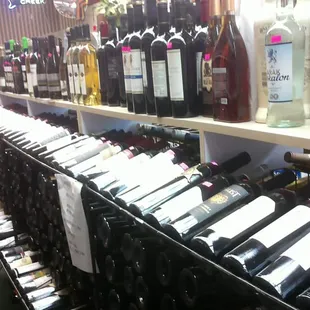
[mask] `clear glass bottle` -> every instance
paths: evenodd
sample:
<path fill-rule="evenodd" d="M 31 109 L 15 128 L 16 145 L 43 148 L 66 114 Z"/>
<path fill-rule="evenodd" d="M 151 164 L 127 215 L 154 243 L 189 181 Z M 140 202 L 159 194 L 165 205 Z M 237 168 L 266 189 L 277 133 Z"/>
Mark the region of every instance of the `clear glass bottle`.
<path fill-rule="evenodd" d="M 90 33 L 90 29 L 88 24 L 82 25 L 83 38 L 83 42 L 86 42 L 80 47 L 79 58 L 79 69 L 80 77 L 81 95 L 79 99 L 79 103 L 90 106 L 99 105 L 101 104 L 101 97 L 99 83 L 98 67 L 97 56 L 96 51 L 94 47 L 91 43 Z"/>
<path fill-rule="evenodd" d="M 75 49 L 76 41 L 76 29 L 74 28 L 70 28 L 70 33 L 68 33 L 68 42 L 70 47 L 69 48 L 66 55 L 67 55 L 67 67 L 69 84 L 70 94 L 70 101 L 74 103 L 75 91 L 74 75 L 73 68 L 73 53 Z"/>
<path fill-rule="evenodd" d="M 270 127 L 295 127 L 302 126 L 305 121 L 305 116 L 303 104 L 304 73 L 305 33 L 295 20 L 293 14 L 293 0 L 277 0 L 277 21 L 268 31 L 266 35 L 265 46 L 267 69 L 268 99 L 268 106 L 267 125 Z"/>
<path fill-rule="evenodd" d="M 267 79 L 266 68 L 265 45 L 265 40 L 266 34 L 268 30 L 276 20 L 276 0 L 264 0 L 264 4 L 261 10 L 257 15 L 257 19 L 255 20 L 254 27 L 255 46 L 256 56 L 255 54 L 257 83 L 258 107 L 255 118 L 255 121 L 259 123 L 266 123 L 268 104 L 268 94 Z"/>
<path fill-rule="evenodd" d="M 73 78 L 74 86 L 74 93 L 73 97 L 71 94 L 71 101 L 76 104 L 78 105 L 81 94 L 80 78 L 79 65 L 79 58 L 80 48 L 82 47 L 81 43 L 82 37 L 82 30 L 81 26 L 76 26 L 75 29 L 75 45 L 74 45 L 71 53 L 72 61 Z"/>
<path fill-rule="evenodd" d="M 305 118 L 310 118 L 310 14 L 309 16 L 310 8 L 310 0 L 298 0 L 294 9 L 294 17 L 297 23 L 304 29 L 305 33 L 305 63 L 304 67 L 305 69 L 304 86 L 304 96 L 303 101 L 305 113 Z"/>

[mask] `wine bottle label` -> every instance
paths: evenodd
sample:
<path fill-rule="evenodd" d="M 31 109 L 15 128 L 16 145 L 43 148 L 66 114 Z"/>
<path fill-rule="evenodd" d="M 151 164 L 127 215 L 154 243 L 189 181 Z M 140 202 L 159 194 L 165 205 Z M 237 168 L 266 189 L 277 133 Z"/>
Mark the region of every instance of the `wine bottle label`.
<path fill-rule="evenodd" d="M 293 99 L 293 81 L 292 77 L 293 67 L 293 49 L 291 41 L 290 43 L 266 45 L 265 49 L 267 68 L 267 72 L 268 96 L 268 100 L 270 105 L 277 103 L 291 103 Z M 297 85 L 298 84 L 294 85 L 295 92 L 294 99 L 301 99 L 303 95 L 303 84 Z M 275 42 L 279 40 L 274 39 Z M 278 35 L 273 37 L 279 37 Z"/>
<path fill-rule="evenodd" d="M 309 258 L 310 252 L 310 233 L 309 233 L 283 253 L 280 255 L 291 259 L 297 263 L 306 271 L 310 269 L 310 262 Z"/>
<path fill-rule="evenodd" d="M 27 75 L 26 71 L 26 67 L 27 66 L 23 65 L 20 67 L 22 68 L 23 82 L 25 90 L 28 90 Z"/>
<path fill-rule="evenodd" d="M 29 293 L 25 295 L 27 296 L 29 301 L 32 302 L 33 302 L 39 299 L 42 299 L 49 296 L 53 293 L 55 292 L 55 287 L 51 286 L 47 287 L 45 287 Z"/>
<path fill-rule="evenodd" d="M 143 87 L 147 87 L 148 86 L 147 79 L 146 61 L 145 58 L 145 52 L 141 51 L 141 60 L 142 66 L 143 82 Z"/>
<path fill-rule="evenodd" d="M 141 53 L 140 49 L 131 49 L 131 54 L 130 52 L 131 58 L 131 75 L 130 73 L 131 79 L 131 90 L 133 94 L 143 94 L 143 89 L 142 70 L 141 57 Z"/>
<path fill-rule="evenodd" d="M 74 80 L 74 76 L 72 75 L 74 75 L 72 67 L 72 65 L 67 65 L 68 75 L 69 81 L 70 93 L 73 94 L 75 93 Z"/>
<path fill-rule="evenodd" d="M 263 229 L 252 236 L 251 239 L 255 239 L 261 243 L 267 248 L 269 248 L 284 238 L 288 236 L 301 227 L 305 225 L 310 222 L 310 208 L 302 205 L 299 205 Z"/>
<path fill-rule="evenodd" d="M 195 206 L 199 205 L 203 202 L 201 190 L 198 186 L 188 190 L 172 199 L 160 206 L 158 210 L 153 213 L 153 216 L 155 216 L 159 222 L 164 219 L 168 217 L 171 222 L 175 220 L 187 212 Z M 185 181 L 187 185 L 189 183 L 185 180 L 182 180 Z"/>
<path fill-rule="evenodd" d="M 69 169 L 71 173 L 75 176 L 91 168 L 96 166 L 96 163 L 102 160 L 100 154 L 96 156 L 95 156 L 83 161 L 76 165 L 75 165 Z"/>
<path fill-rule="evenodd" d="M 110 58 L 109 56 L 108 67 L 108 73 L 109 79 L 117 79 L 118 75 L 117 62 L 116 57 L 112 56 Z"/>
<path fill-rule="evenodd" d="M 6 82 L 4 77 L 0 77 L 0 87 L 5 87 L 6 86 Z"/>
<path fill-rule="evenodd" d="M 202 71 L 202 87 L 205 89 L 210 93 L 212 90 L 212 60 L 211 56 L 204 55 L 205 57 L 202 61 L 201 69 Z M 212 102 L 209 103 L 212 104 Z"/>
<path fill-rule="evenodd" d="M 85 69 L 84 64 L 80 64 L 79 67 L 80 79 L 80 83 L 81 91 L 82 95 L 87 95 L 87 89 L 86 82 Z"/>
<path fill-rule="evenodd" d="M 247 205 L 234 212 L 223 219 L 212 225 L 208 229 L 212 230 L 221 237 L 232 239 L 249 228 L 253 226 L 270 215 L 275 212 L 276 205 L 275 201 L 270 198 L 266 196 L 261 196 L 256 199 Z M 204 237 L 195 237 L 198 239 L 204 239 Z"/>
<path fill-rule="evenodd" d="M 28 264 L 28 265 L 15 268 L 15 271 L 16 269 L 18 275 L 24 274 L 30 272 L 43 268 L 44 268 L 44 265 L 40 264 L 42 263 L 36 262 L 34 263 Z"/>
<path fill-rule="evenodd" d="M 65 136 L 55 141 L 49 142 L 51 143 L 46 144 L 46 150 L 49 151 L 55 150 L 61 147 L 65 146 L 72 141 L 72 136 L 68 135 L 69 136 Z"/>
<path fill-rule="evenodd" d="M 63 80 L 60 81 L 61 94 L 63 97 L 68 96 L 67 85 L 67 81 Z"/>
<path fill-rule="evenodd" d="M 217 105 L 218 104 L 228 105 L 227 83 L 228 79 L 227 74 L 227 69 L 225 68 L 212 68 L 212 78 L 214 99 Z"/>
<path fill-rule="evenodd" d="M 80 81 L 80 77 L 79 68 L 77 64 L 73 64 L 72 66 L 73 74 L 73 78 L 74 84 L 75 94 L 81 94 Z"/>
<path fill-rule="evenodd" d="M 199 93 L 202 89 L 201 72 L 202 55 L 202 52 L 197 52 L 196 55 L 196 71 L 197 87 L 197 94 L 199 94 Z"/>
<path fill-rule="evenodd" d="M 30 64 L 30 70 L 32 78 L 32 86 L 34 87 L 38 86 L 37 68 L 37 64 Z"/>
<path fill-rule="evenodd" d="M 162 61 L 152 61 L 152 71 L 153 77 L 154 93 L 155 97 L 160 98 L 164 98 L 168 97 L 167 80 L 166 63 L 163 59 Z"/>
<path fill-rule="evenodd" d="M 41 91 L 48 91 L 47 80 L 46 74 L 37 74 L 38 84 L 38 90 Z"/>
<path fill-rule="evenodd" d="M 51 92 L 60 92 L 60 85 L 59 74 L 57 73 L 52 73 L 48 74 L 47 75 L 48 87 L 48 91 Z"/>
<path fill-rule="evenodd" d="M 206 219 L 230 206 L 238 201 L 242 200 L 250 195 L 248 191 L 242 187 L 238 185 L 232 185 L 215 195 L 210 198 L 205 202 L 191 210 L 188 212 L 199 222 L 203 221 Z"/>
<path fill-rule="evenodd" d="M 27 73 L 27 77 L 28 89 L 29 93 L 33 93 L 34 90 L 33 87 L 32 74 L 31 73 Z"/>
<path fill-rule="evenodd" d="M 47 268 L 27 275 L 16 279 L 22 285 L 27 283 L 44 276 L 50 274 L 50 270 Z"/>
<path fill-rule="evenodd" d="M 183 80 L 182 69 L 181 54 L 180 50 L 176 49 L 174 50 L 172 49 L 167 51 L 168 72 L 169 78 L 169 83 L 170 97 L 171 101 L 183 101 L 184 99 Z"/>
<path fill-rule="evenodd" d="M 32 263 L 32 259 L 29 255 L 28 257 L 24 257 L 10 264 L 10 268 L 12 269 L 28 265 Z"/>
<path fill-rule="evenodd" d="M 54 305 L 56 305 L 61 301 L 61 297 L 57 295 L 53 295 L 43 299 L 38 300 L 32 303 L 32 306 L 33 310 L 44 310 L 50 308 Z"/>
<path fill-rule="evenodd" d="M 44 285 L 52 282 L 52 280 L 53 280 L 51 275 L 44 275 L 46 276 L 42 276 L 37 278 L 33 280 L 34 285 L 38 288 L 38 287 L 42 287 Z"/>
<path fill-rule="evenodd" d="M 124 75 L 125 89 L 126 93 L 130 93 L 132 92 L 131 77 L 131 65 L 132 61 L 131 56 L 131 52 L 129 47 L 123 47 L 122 49 L 123 67 L 124 71 Z"/>

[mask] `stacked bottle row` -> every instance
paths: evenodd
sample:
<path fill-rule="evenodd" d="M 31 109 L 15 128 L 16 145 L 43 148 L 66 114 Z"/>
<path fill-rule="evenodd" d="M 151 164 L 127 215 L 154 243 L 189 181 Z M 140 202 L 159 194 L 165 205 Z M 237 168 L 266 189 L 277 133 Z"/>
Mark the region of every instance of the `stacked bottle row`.
<path fill-rule="evenodd" d="M 3 252 L 3 263 L 30 309 L 68 309 L 75 308 L 88 303 L 88 298 L 93 295 L 90 277 L 86 274 L 73 266 L 61 214 L 57 188 L 54 176 L 46 170 L 30 161 L 1 143 L 1 184 L 2 200 L 6 211 L 12 214 L 12 221 L 14 225 L 14 232 L 26 232 L 27 240 L 23 239 L 17 244 L 6 244 L 3 248 L 11 253 Z M 15 249 L 6 249 L 15 245 L 22 246 Z"/>
<path fill-rule="evenodd" d="M 235 20 L 235 3 L 231 0 L 197 0 L 193 3 L 182 0 L 173 1 L 170 9 L 166 1 L 147 0 L 143 9 L 142 2 L 134 2 L 127 4 L 127 14 L 120 17 L 120 26 L 117 30 L 117 16 L 109 16 L 106 23 L 100 25 L 101 45 L 97 51 L 91 43 L 91 33 L 88 25 L 78 26 L 68 31 L 57 51 L 54 37 L 32 39 L 32 52 L 27 38 L 22 38 L 22 48 L 12 40 L 5 43 L 6 56 L 1 58 L 0 89 L 19 93 L 29 92 L 31 96 L 37 97 L 69 100 L 77 104 L 94 105 L 104 104 L 127 107 L 129 112 L 144 113 L 160 116 L 189 117 L 201 114 L 212 117 L 216 120 L 228 122 L 242 122 L 250 120 L 250 98 L 251 91 L 249 81 L 250 72 L 247 50 Z M 285 127 L 300 126 L 304 124 L 305 116 L 309 116 L 308 89 L 308 78 L 303 71 L 308 64 L 308 47 L 305 54 L 305 39 L 307 47 L 309 38 L 308 31 L 309 19 L 300 14 L 309 6 L 307 0 L 298 0 L 295 9 L 293 0 L 266 0 L 262 16 L 255 22 L 255 32 L 257 39 L 257 67 L 259 108 L 256 118 L 258 122 L 265 122 L 268 114 L 267 125 L 274 127 Z M 294 13 L 296 18 L 306 30 L 306 35 L 294 18 Z"/>

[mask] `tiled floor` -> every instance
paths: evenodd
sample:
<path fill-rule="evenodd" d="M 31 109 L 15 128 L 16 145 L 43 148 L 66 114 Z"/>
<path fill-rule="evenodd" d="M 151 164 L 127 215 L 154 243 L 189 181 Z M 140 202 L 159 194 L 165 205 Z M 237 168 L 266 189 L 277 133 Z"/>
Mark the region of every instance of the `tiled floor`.
<path fill-rule="evenodd" d="M 11 289 L 10 284 L 4 271 L 2 269 L 0 272 L 0 309 L 3 310 L 23 310 L 23 308 L 17 301 L 12 298 L 13 294 Z"/>

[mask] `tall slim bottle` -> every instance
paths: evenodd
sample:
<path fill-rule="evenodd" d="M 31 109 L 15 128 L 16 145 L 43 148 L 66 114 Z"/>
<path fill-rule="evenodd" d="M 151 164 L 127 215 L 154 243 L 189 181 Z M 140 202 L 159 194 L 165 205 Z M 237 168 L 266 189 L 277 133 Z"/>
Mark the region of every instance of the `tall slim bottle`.
<path fill-rule="evenodd" d="M 228 122 L 243 122 L 250 121 L 250 87 L 249 80 L 250 74 L 248 56 L 245 44 L 237 26 L 235 16 L 235 0 L 224 0 L 223 5 L 224 13 L 222 29 L 212 57 L 212 75 L 214 120 Z"/>
<path fill-rule="evenodd" d="M 73 101 L 71 100 L 73 102 L 76 104 L 79 104 L 79 102 L 81 94 L 80 75 L 79 68 L 79 56 L 80 50 L 82 46 L 81 42 L 82 38 L 82 30 L 81 26 L 76 26 L 75 29 L 75 45 L 73 48 L 71 56 L 72 56 L 72 67 L 73 71 L 74 91 Z"/>
<path fill-rule="evenodd" d="M 49 98 L 54 99 L 60 99 L 62 98 L 61 93 L 60 83 L 59 72 L 59 56 L 56 47 L 55 37 L 53 36 L 48 36 L 48 54 L 46 66 L 47 78 L 48 86 Z"/>
<path fill-rule="evenodd" d="M 118 70 L 118 74 L 119 94 L 119 98 L 120 106 L 125 107 L 126 107 L 126 94 L 125 87 L 124 72 L 123 61 L 122 50 L 124 38 L 126 37 L 128 30 L 128 19 L 127 14 L 122 14 L 120 17 L 119 38 L 119 40 L 116 46 L 116 55 Z"/>
<path fill-rule="evenodd" d="M 213 0 L 209 2 L 209 12 L 210 16 L 209 27 L 205 44 L 205 48 L 202 54 L 201 68 L 202 98 L 202 114 L 209 117 L 213 117 L 213 100 L 212 77 L 212 58 L 214 51 L 215 46 L 218 40 L 219 35 L 221 30 L 222 8 L 221 4 L 221 0 Z M 206 1 L 201 1 L 201 10 L 206 11 L 205 5 L 207 4 Z"/>
<path fill-rule="evenodd" d="M 28 94 L 32 97 L 34 96 L 33 81 L 32 82 L 31 66 L 31 62 L 30 64 L 32 54 L 33 52 L 32 44 L 32 40 L 29 40 L 28 43 L 28 53 L 25 59 L 26 72 L 27 78 L 28 90 Z"/>
<path fill-rule="evenodd" d="M 7 91 L 12 92 L 13 92 L 14 87 L 13 78 L 12 66 L 12 62 L 11 62 L 13 57 L 11 49 L 11 42 L 12 40 L 5 42 L 5 53 L 6 55 L 4 64 L 4 68 L 6 79 L 6 85 Z"/>
<path fill-rule="evenodd" d="M 69 40 L 70 36 L 68 32 L 64 35 L 63 42 L 59 39 L 60 54 L 59 73 L 60 80 L 61 94 L 62 99 L 66 101 L 70 98 L 69 80 L 67 66 L 67 53 L 69 45 Z"/>
<path fill-rule="evenodd" d="M 156 114 L 154 93 L 153 80 L 152 68 L 151 55 L 151 45 L 157 35 L 158 31 L 157 23 L 156 0 L 147 0 L 145 3 L 145 8 L 147 20 L 147 27 L 142 36 L 141 41 L 141 58 L 142 64 L 143 82 L 143 86 L 144 98 L 146 106 L 146 113 L 150 115 Z"/>
<path fill-rule="evenodd" d="M 76 41 L 76 29 L 74 28 L 70 28 L 70 35 L 68 35 L 68 40 L 70 36 L 70 46 L 67 52 L 66 51 L 67 59 L 67 68 L 69 81 L 70 97 L 70 101 L 73 102 L 74 102 L 75 96 L 75 84 L 74 80 L 73 61 L 73 54 L 75 49 Z"/>
<path fill-rule="evenodd" d="M 296 21 L 305 31 L 305 64 L 304 66 L 305 70 L 304 90 L 303 105 L 304 103 L 305 117 L 310 119 L 310 17 L 307 13 L 310 9 L 310 0 L 298 0 L 294 8 L 294 17 Z"/>
<path fill-rule="evenodd" d="M 46 71 L 45 50 L 45 38 L 41 38 L 37 41 L 39 41 L 39 49 L 37 66 L 37 70 L 38 92 L 38 96 L 41 98 L 49 98 L 48 88 Z"/>
<path fill-rule="evenodd" d="M 25 93 L 28 93 L 28 84 L 27 80 L 26 63 L 26 58 L 28 54 L 28 38 L 24 37 L 22 39 L 22 52 L 20 57 L 22 69 L 23 79 Z"/>
<path fill-rule="evenodd" d="M 0 46 L 0 91 L 6 91 L 6 83 L 4 66 L 5 58 L 5 50 L 3 46 Z"/>
<path fill-rule="evenodd" d="M 187 9 L 187 2 L 184 0 L 179 0 L 175 2 L 175 14 L 176 34 L 170 38 L 167 44 L 167 50 L 168 70 L 169 82 L 170 98 L 172 105 L 172 113 L 174 117 L 189 117 L 196 116 L 199 111 L 199 104 L 195 100 L 196 87 L 195 82 L 195 70 L 196 64 L 195 55 L 193 47 L 193 38 L 189 32 L 186 21 Z"/>
<path fill-rule="evenodd" d="M 305 31 L 298 25 L 293 16 L 293 0 L 277 0 L 278 9 L 277 12 L 277 21 L 268 31 L 266 35 L 265 48 L 267 68 L 268 100 L 268 108 L 267 125 L 270 127 L 295 127 L 302 126 L 305 121 L 305 116 L 303 104 L 304 86 Z M 287 5 L 282 8 L 281 3 Z"/>
<path fill-rule="evenodd" d="M 37 70 L 38 61 L 39 49 L 39 42 L 38 38 L 33 38 L 32 41 L 33 51 L 30 58 L 30 69 L 32 80 L 33 89 L 33 93 L 35 98 L 39 97 L 38 83 Z"/>
<path fill-rule="evenodd" d="M 13 88 L 14 93 L 19 94 L 21 94 L 25 92 L 23 78 L 22 66 L 20 57 L 21 55 L 21 47 L 19 43 L 16 43 L 14 46 L 14 57 L 12 60 L 12 70 L 13 74 L 14 90 Z"/>
<path fill-rule="evenodd" d="M 101 97 L 100 93 L 99 84 L 98 65 L 97 60 L 96 51 L 94 47 L 91 43 L 90 33 L 90 29 L 88 24 L 82 25 L 83 33 L 83 40 L 85 43 L 81 46 L 79 54 L 79 69 L 80 75 L 81 95 L 78 103 L 90 106 L 99 105 L 101 104 Z"/>
<path fill-rule="evenodd" d="M 268 97 L 267 76 L 267 72 L 265 52 L 265 40 L 266 34 L 269 29 L 276 20 L 276 0 L 265 0 L 261 12 L 259 12 L 254 24 L 254 28 L 256 59 L 256 72 L 258 97 L 258 109 L 255 117 L 255 121 L 259 123 L 266 123 L 268 106 Z"/>
<path fill-rule="evenodd" d="M 167 41 L 171 38 L 169 21 L 168 4 L 166 0 L 162 0 L 157 3 L 158 25 L 158 35 L 156 39 L 152 42 L 151 47 L 152 68 L 153 80 L 156 113 L 157 117 L 172 116 L 172 107 L 169 94 L 168 78 L 167 57 Z"/>
<path fill-rule="evenodd" d="M 134 31 L 132 35 L 129 40 L 129 45 L 131 58 L 131 84 L 133 107 L 133 112 L 137 114 L 142 114 L 146 113 L 146 108 L 143 91 L 143 78 L 142 71 L 141 48 L 141 39 L 145 28 L 144 23 L 143 9 L 142 5 L 142 1 L 137 1 L 133 3 L 134 29 Z M 127 110 L 131 112 L 129 106 Z"/>
<path fill-rule="evenodd" d="M 126 36 L 123 41 L 122 49 L 123 65 L 124 74 L 124 78 L 126 97 L 126 103 L 128 111 L 133 112 L 132 88 L 131 81 L 131 51 L 129 45 L 129 41 L 133 33 L 133 7 L 131 3 L 127 4 L 128 26 L 128 32 Z"/>

